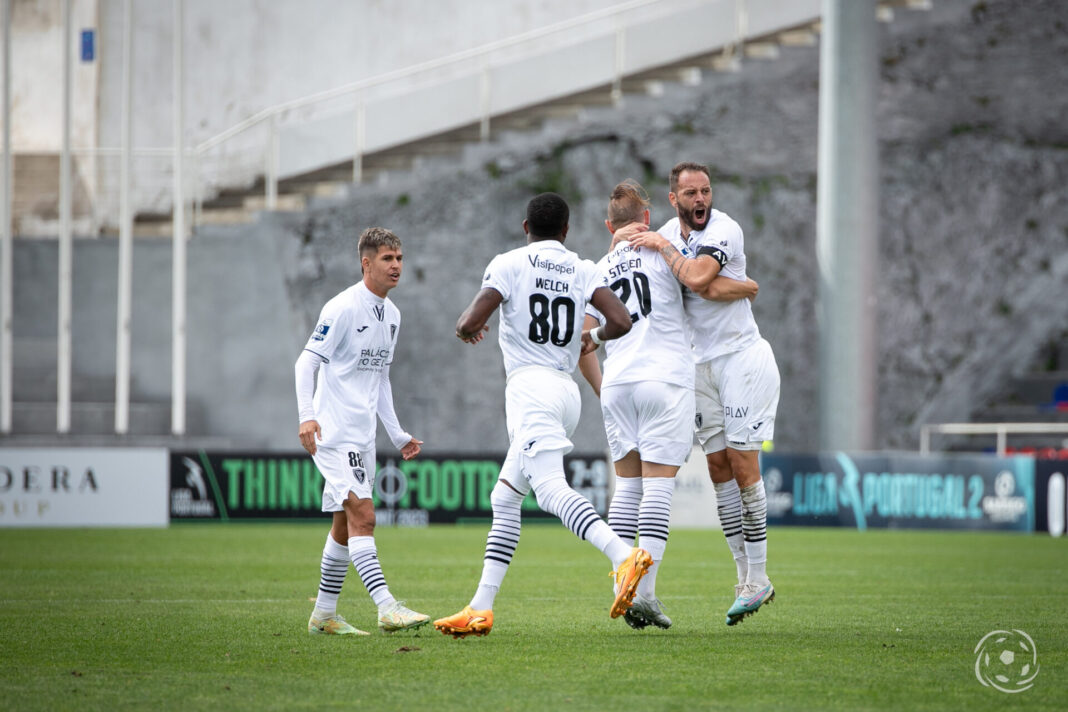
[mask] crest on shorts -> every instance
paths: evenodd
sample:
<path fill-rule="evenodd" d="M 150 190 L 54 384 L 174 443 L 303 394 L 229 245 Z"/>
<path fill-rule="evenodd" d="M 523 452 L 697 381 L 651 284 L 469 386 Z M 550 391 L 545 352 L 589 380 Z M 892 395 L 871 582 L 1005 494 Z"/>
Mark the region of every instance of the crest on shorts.
<path fill-rule="evenodd" d="M 364 468 L 360 467 L 357 467 L 352 470 L 354 476 L 358 483 L 363 484 L 366 478 L 366 473 Z"/>
<path fill-rule="evenodd" d="M 698 429 L 702 426 L 703 420 L 702 413 L 698 411 L 695 415 L 695 425 Z"/>

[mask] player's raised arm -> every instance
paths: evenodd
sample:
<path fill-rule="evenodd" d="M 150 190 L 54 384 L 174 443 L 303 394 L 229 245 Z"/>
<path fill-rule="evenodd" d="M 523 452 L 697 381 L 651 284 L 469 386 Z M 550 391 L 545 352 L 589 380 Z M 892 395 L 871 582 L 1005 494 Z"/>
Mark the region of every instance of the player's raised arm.
<path fill-rule="evenodd" d="M 503 301 L 503 296 L 495 289 L 487 287 L 480 290 L 471 303 L 460 316 L 456 326 L 456 336 L 467 343 L 475 344 L 482 340 L 484 333 L 488 331 L 487 323 L 490 317 Z"/>
<path fill-rule="evenodd" d="M 719 274 L 722 264 L 716 256 L 704 252 L 704 248 L 699 249 L 696 258 L 689 259 L 680 253 L 666 238 L 655 232 L 643 232 L 631 238 L 631 244 L 637 247 L 645 247 L 659 252 L 679 282 L 696 293 L 701 294 L 709 289 L 712 282 Z"/>

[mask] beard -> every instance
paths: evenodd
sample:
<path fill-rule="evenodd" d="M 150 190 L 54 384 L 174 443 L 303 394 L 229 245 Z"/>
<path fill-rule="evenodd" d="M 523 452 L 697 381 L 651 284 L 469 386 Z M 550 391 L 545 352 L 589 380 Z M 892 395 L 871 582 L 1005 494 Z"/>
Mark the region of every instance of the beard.
<path fill-rule="evenodd" d="M 685 209 L 681 206 L 677 206 L 677 213 L 680 220 L 685 225 L 692 231 L 701 231 L 706 227 L 710 216 L 710 207 L 703 207 L 698 210 L 692 209 Z"/>

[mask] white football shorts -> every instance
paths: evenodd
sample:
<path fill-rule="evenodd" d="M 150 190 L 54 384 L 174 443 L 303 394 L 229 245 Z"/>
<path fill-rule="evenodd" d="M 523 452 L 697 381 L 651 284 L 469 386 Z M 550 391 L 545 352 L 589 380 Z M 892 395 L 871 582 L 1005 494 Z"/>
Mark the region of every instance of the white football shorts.
<path fill-rule="evenodd" d="M 737 450 L 759 450 L 765 440 L 772 440 L 774 436 L 774 424 L 780 392 L 780 376 L 770 344 L 763 337 L 746 349 L 697 364 L 695 393 L 696 407 L 695 425 L 698 440 L 706 454 L 718 452 L 728 447 Z"/>
<path fill-rule="evenodd" d="M 570 452 L 573 446 L 570 437 L 578 423 L 581 405 L 578 387 L 570 375 L 550 368 L 537 366 L 526 366 L 514 370 L 508 377 L 506 389 L 506 422 L 512 449 L 518 447 L 519 452 L 529 455 L 545 450 L 561 450 L 565 453 Z"/>
<path fill-rule="evenodd" d="M 619 461 L 630 451 L 637 450 L 641 461 L 680 467 L 686 460 L 692 448 L 695 401 L 693 390 L 682 386 L 654 381 L 643 381 L 601 387 L 601 403 L 606 432 L 613 461 Z"/>
<path fill-rule="evenodd" d="M 315 464 L 325 481 L 322 498 L 322 512 L 343 511 L 343 503 L 348 497 L 349 492 L 354 492 L 359 499 L 372 499 L 374 480 L 376 469 L 376 451 L 374 446 L 365 449 L 350 444 L 337 447 L 328 447 L 318 446 L 316 454 L 312 456 Z"/>

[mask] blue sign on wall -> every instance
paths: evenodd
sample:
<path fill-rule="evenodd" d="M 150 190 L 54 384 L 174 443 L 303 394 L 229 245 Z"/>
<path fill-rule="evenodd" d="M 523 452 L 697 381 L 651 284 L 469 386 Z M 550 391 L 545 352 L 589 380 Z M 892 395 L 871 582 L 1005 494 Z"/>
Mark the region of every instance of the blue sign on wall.
<path fill-rule="evenodd" d="M 767 495 L 769 523 L 792 525 L 849 526 L 862 530 L 869 528 L 979 529 L 1033 531 L 1035 514 L 1035 461 L 1030 457 L 943 456 L 848 454 L 842 452 L 812 455 L 763 454 L 761 462 Z"/>
<path fill-rule="evenodd" d="M 95 31 L 92 29 L 86 29 L 81 31 L 81 50 L 80 54 L 82 63 L 86 63 L 94 61 L 95 57 Z"/>

